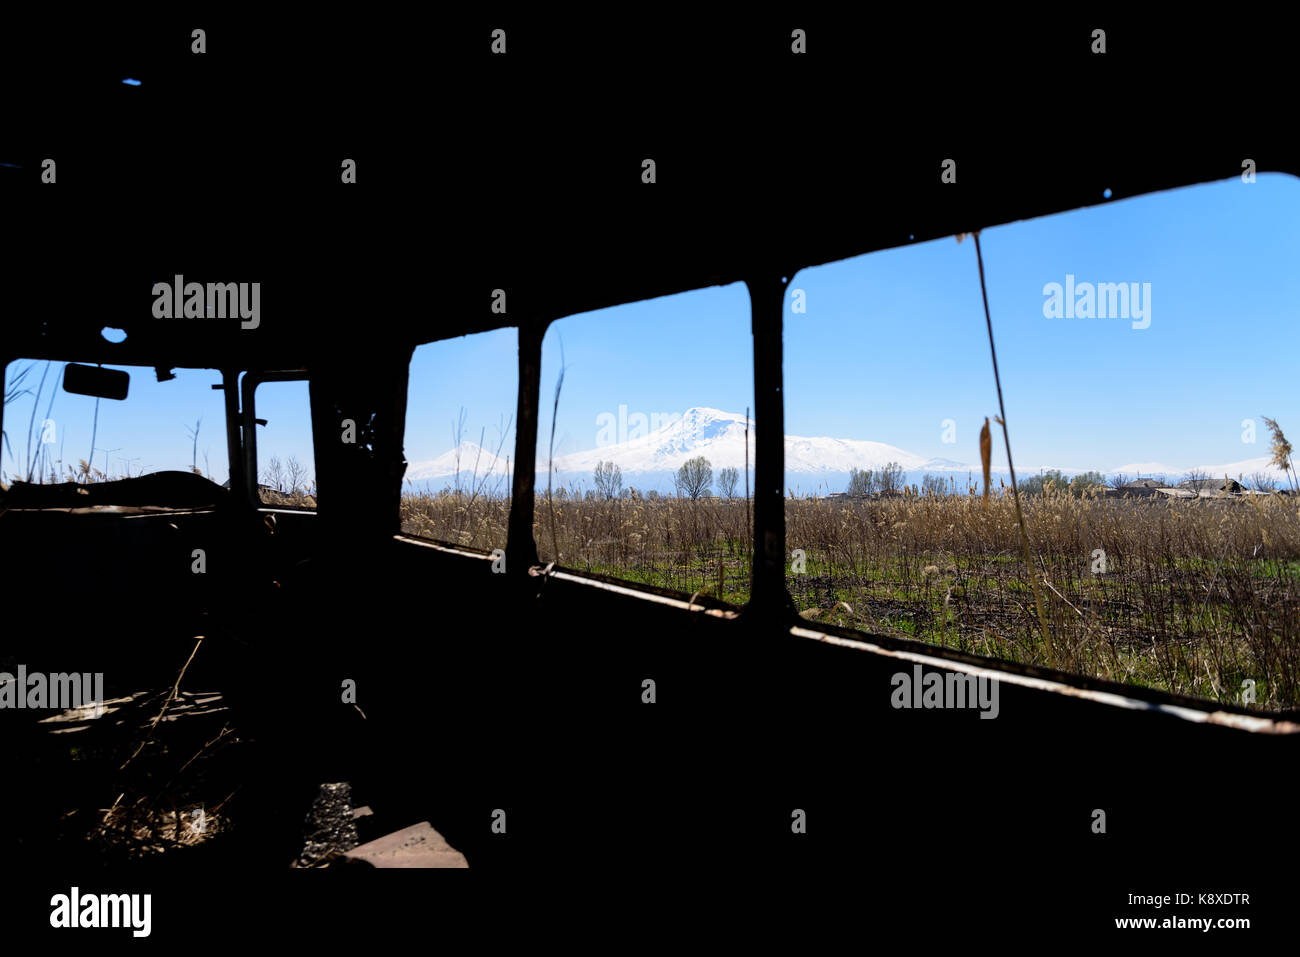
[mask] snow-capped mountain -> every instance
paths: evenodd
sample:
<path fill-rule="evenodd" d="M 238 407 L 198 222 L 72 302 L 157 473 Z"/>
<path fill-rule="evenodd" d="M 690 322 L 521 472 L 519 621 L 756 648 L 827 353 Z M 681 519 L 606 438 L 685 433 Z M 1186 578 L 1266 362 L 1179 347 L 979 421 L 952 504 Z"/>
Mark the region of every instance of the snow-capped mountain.
<path fill-rule="evenodd" d="M 671 491 L 675 473 L 686 460 L 702 455 L 711 465 L 715 478 L 723 467 L 740 471 L 740 488 L 744 488 L 745 446 L 745 416 L 705 407 L 695 407 L 676 420 L 620 442 L 555 457 L 552 478 L 553 485 L 591 488 L 597 463 L 611 461 L 619 466 L 625 486 Z M 961 488 L 968 477 L 981 481 L 981 467 L 945 458 L 928 458 L 885 443 L 861 440 L 786 435 L 785 440 L 785 487 L 801 492 L 843 492 L 852 468 L 878 470 L 893 461 L 903 467 L 905 484 L 918 484 L 925 473 L 955 478 Z M 470 441 L 459 446 L 460 485 L 469 486 L 474 475 L 494 486 L 508 478 L 507 464 L 514 447 L 502 449 L 500 457 Z M 410 464 L 405 477 L 415 483 L 437 488 L 456 483 L 457 451 L 453 449 L 434 459 Z M 1208 476 L 1250 477 L 1260 471 L 1284 485 L 1288 477 L 1264 456 L 1233 463 L 1196 467 Z M 1193 469 L 1152 462 L 1126 464 L 1102 473 L 1108 476 L 1123 474 L 1131 477 L 1164 475 L 1173 482 Z M 994 443 L 993 483 L 1009 484 L 1001 445 Z M 546 487 L 547 463 L 544 451 L 537 458 L 537 487 Z M 756 423 L 750 419 L 749 460 L 751 483 L 754 472 Z M 1021 480 L 1048 469 L 1025 466 L 1016 468 Z M 1058 467 L 1061 472 L 1070 477 L 1088 469 Z"/>
<path fill-rule="evenodd" d="M 721 468 L 736 468 L 743 475 L 746 459 L 744 415 L 698 406 L 674 421 L 622 442 L 555 457 L 553 464 L 555 479 L 566 485 L 575 480 L 590 487 L 597 463 L 610 460 L 619 466 L 626 486 L 671 489 L 673 475 L 687 460 L 701 455 L 709 461 L 716 477 Z M 832 491 L 842 490 L 851 469 L 878 469 L 895 461 L 907 472 L 971 472 L 971 466 L 948 459 L 928 458 L 882 442 L 787 435 L 785 439 L 785 465 L 788 482 L 809 490 L 823 483 Z M 406 477 L 412 480 L 453 480 L 456 470 L 454 450 L 430 461 L 410 464 Z M 467 442 L 460 449 L 461 482 L 465 482 L 478 455 L 480 478 L 491 469 L 492 455 Z M 751 477 L 754 469 L 756 424 L 751 418 L 748 457 Z M 543 454 L 537 457 L 538 481 L 544 483 L 548 465 Z M 506 465 L 504 455 L 492 472 L 504 475 Z"/>
<path fill-rule="evenodd" d="M 432 460 L 409 464 L 404 478 L 414 481 L 431 480 L 454 477 L 459 466 L 463 480 L 468 481 L 475 473 L 481 478 L 487 475 L 506 476 L 507 456 L 513 454 L 513 444 L 507 449 L 503 447 L 498 460 L 494 453 L 471 442 L 463 442 L 457 449 L 453 449 Z"/>
<path fill-rule="evenodd" d="M 1171 477 L 1176 475 L 1183 474 L 1186 470 L 1174 468 L 1158 462 L 1146 462 L 1142 463 L 1133 463 L 1119 466 L 1109 471 L 1108 475 L 1118 474 L 1129 475 L 1135 477 L 1152 477 L 1162 475 Z"/>
<path fill-rule="evenodd" d="M 681 419 L 623 443 L 557 457 L 553 467 L 560 472 L 591 472 L 599 461 L 614 461 L 626 474 L 677 470 L 689 458 L 703 455 L 715 470 L 728 467 L 743 469 L 745 462 L 745 416 L 704 407 L 689 409 Z M 892 461 L 906 469 L 967 470 L 967 466 L 940 459 L 928 459 L 885 443 L 821 437 L 811 438 L 787 435 L 785 439 L 785 471 L 805 476 L 846 473 L 853 468 L 879 468 Z M 754 465 L 756 424 L 750 419 L 749 460 L 751 471 Z M 545 467 L 539 460 L 539 472 Z"/>
<path fill-rule="evenodd" d="M 1211 478 L 1221 478 L 1225 476 L 1234 479 L 1243 475 L 1247 480 L 1256 473 L 1261 473 L 1278 482 L 1286 483 L 1288 473 L 1272 464 L 1271 456 L 1262 456 L 1232 463 L 1186 467 L 1173 467 L 1158 463 L 1141 463 L 1124 465 L 1109 471 L 1107 475 L 1122 474 L 1134 477 L 1165 476 L 1171 480 L 1193 471 L 1200 472 Z"/>

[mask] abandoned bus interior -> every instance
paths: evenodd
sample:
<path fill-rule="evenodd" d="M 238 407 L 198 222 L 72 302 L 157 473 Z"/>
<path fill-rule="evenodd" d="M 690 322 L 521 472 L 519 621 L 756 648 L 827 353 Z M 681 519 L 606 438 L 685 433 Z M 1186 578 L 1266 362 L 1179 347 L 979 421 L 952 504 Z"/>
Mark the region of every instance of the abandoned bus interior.
<path fill-rule="evenodd" d="M 1058 919 L 1157 884 L 1162 891 L 1256 888 L 1295 846 L 1296 825 L 1276 812 L 1266 784 L 1296 760 L 1300 713 L 1170 692 L 801 614 L 789 587 L 783 351 L 798 334 L 786 305 L 800 270 L 1242 175 L 1239 146 L 1210 147 L 1172 114 L 1139 151 L 1105 138 L 1035 160 L 1034 100 L 987 122 L 943 106 L 952 146 L 929 130 L 886 140 L 903 106 L 865 116 L 815 104 L 788 127 L 747 106 L 719 118 L 669 110 L 556 140 L 554 102 L 527 86 L 531 61 L 520 38 L 521 61 L 480 87 L 501 109 L 492 121 L 452 104 L 445 127 L 470 148 L 426 160 L 402 134 L 376 129 L 365 148 L 284 140 L 268 187 L 265 168 L 198 151 L 149 168 L 133 150 L 67 145 L 54 198 L 23 183 L 9 208 L 22 246 L 5 251 L 0 347 L 6 382 L 0 552 L 7 605 L 0 665 L 15 692 L 4 700 L 0 860 L 44 875 L 33 894 L 121 875 L 155 894 L 155 920 L 185 893 L 170 877 L 254 882 L 302 868 L 351 869 L 353 888 L 372 867 L 456 868 L 585 882 L 765 875 L 889 875 L 874 905 L 970 916 L 1000 902 Z M 744 291 L 749 332 L 731 345 L 752 375 L 743 602 L 722 588 L 675 589 L 556 558 L 547 453 L 555 408 L 566 400 L 542 354 L 548 329 L 564 318 L 719 286 Z M 496 387 L 512 420 L 497 539 L 413 532 L 403 518 L 417 401 L 410 370 L 420 348 L 487 333 L 509 337 L 509 370 Z M 201 404 L 181 462 L 143 472 L 100 435 L 115 408 L 183 411 L 182 394 Z M 919 707 L 922 678 L 994 683 L 997 714 Z M 267 480 L 272 434 L 286 416 L 302 422 L 311 486 Z M 787 105 L 812 96 L 824 74 L 753 76 L 754 94 Z M 1059 85 L 1089 104 L 1119 92 L 1124 72 Z M 987 413 L 1016 382 L 995 377 L 987 348 L 962 360 L 987 371 Z M 84 407 L 84 449 L 61 449 L 64 406 Z M 799 137 L 830 137 L 831 123 L 863 125 L 865 140 L 814 148 Z M 1294 153 L 1260 155 L 1259 173 L 1300 174 Z M 898 674 L 917 682 L 917 708 L 897 706 Z M 1 172 L 39 168 L 42 146 L 34 146 Z M 128 103 L 121 122 L 147 130 L 150 111 Z M 977 309 L 983 273 L 972 253 L 967 282 Z M 335 184 L 352 157 L 359 186 Z M 948 156 L 957 156 L 956 184 L 942 179 Z M 960 316 L 984 336 L 986 314 Z M 222 95 L 207 78 L 190 94 Z M 835 879 L 850 900 L 868 892 Z"/>

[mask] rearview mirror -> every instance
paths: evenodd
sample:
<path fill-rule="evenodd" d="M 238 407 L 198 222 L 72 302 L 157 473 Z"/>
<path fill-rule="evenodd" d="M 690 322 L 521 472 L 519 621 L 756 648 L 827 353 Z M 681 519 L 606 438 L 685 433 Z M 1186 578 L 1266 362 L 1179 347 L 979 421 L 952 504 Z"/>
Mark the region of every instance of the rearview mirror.
<path fill-rule="evenodd" d="M 127 398 L 130 375 L 127 371 L 107 369 L 101 367 L 68 363 L 64 370 L 63 387 L 66 392 L 110 399 L 122 400 Z"/>

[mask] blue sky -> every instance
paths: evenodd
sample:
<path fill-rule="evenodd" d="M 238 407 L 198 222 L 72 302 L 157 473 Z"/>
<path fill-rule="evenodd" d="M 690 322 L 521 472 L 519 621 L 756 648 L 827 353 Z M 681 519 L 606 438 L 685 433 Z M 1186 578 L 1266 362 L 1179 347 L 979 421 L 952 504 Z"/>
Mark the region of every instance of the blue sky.
<path fill-rule="evenodd" d="M 1262 415 L 1271 415 L 1300 440 L 1300 401 L 1293 386 L 1300 297 L 1300 182 L 1290 176 L 1263 173 L 1253 185 L 1236 178 L 987 229 L 980 235 L 1014 455 L 1021 467 L 1108 468 L 1152 460 L 1178 467 L 1245 460 L 1269 454 Z M 978 463 L 978 427 L 997 410 L 973 241 L 947 238 L 803 270 L 791 279 L 785 322 L 786 430 L 789 434 L 875 440 L 921 455 Z M 748 292 L 739 283 L 569 317 L 552 324 L 544 343 L 539 444 L 544 458 L 562 342 L 566 372 L 556 431 L 556 454 L 594 448 L 600 414 L 676 412 L 703 405 L 740 413 L 753 404 Z M 504 421 L 513 424 L 517 380 L 515 331 L 508 329 L 423 346 L 416 353 L 408 402 L 408 459 L 432 459 L 452 448 L 452 425 L 465 408 L 465 440 L 494 445 Z M 179 369 L 177 381 L 156 384 L 151 370 L 134 369 L 127 402 L 101 401 L 97 447 L 113 472 L 189 467 L 192 447 L 186 429 L 203 416 L 197 456 L 220 482 L 227 476 L 217 372 Z M 1126 318 L 1045 318 L 1045 283 L 1065 283 L 1067 273 L 1078 283 L 1150 283 L 1150 327 L 1136 330 Z M 260 386 L 257 413 L 271 422 L 259 432 L 263 465 L 272 453 L 311 463 L 306 385 L 293 383 Z M 88 456 L 94 400 L 58 391 L 51 417 L 67 464 Z M 6 408 L 4 425 L 21 468 L 33 397 L 24 395 Z M 1256 420 L 1256 443 L 1242 442 L 1242 419 Z M 38 437 L 51 387 L 47 381 L 33 430 Z M 942 442 L 943 420 L 956 421 L 956 443 Z M 791 312 L 795 289 L 804 290 L 807 313 Z M 12 475 L 15 457 L 3 448 L 3 469 Z M 43 364 L 22 384 L 35 389 Z M 998 435 L 994 464 L 1005 461 Z M 6 382 L 24 362 L 6 369 Z"/>
<path fill-rule="evenodd" d="M 1270 173 L 1251 185 L 1234 180 L 1161 193 L 987 229 L 980 235 L 1013 452 L 1023 465 L 1105 470 L 1136 462 L 1161 461 L 1178 467 L 1239 461 L 1269 454 L 1261 415 L 1271 415 L 1300 435 L 1300 404 L 1293 383 L 1300 299 L 1300 180 Z M 802 270 L 790 281 L 785 322 L 785 427 L 788 434 L 876 440 L 922 455 L 978 463 L 978 428 L 998 412 L 973 241 L 947 238 Z M 557 431 L 557 452 L 593 447 L 596 417 L 625 403 L 631 411 L 680 411 L 697 404 L 741 412 L 752 400 L 748 294 L 740 284 L 584 314 L 554 323 L 545 340 L 541 439 L 545 443 L 562 338 L 567 369 Z M 1045 284 L 1064 283 L 1069 273 L 1080 283 L 1150 283 L 1150 326 L 1136 330 L 1128 318 L 1045 318 Z M 1256 443 L 1242 443 L 1242 419 L 1256 419 Z M 956 444 L 944 444 L 942 422 L 956 421 Z M 805 292 L 806 314 L 791 312 L 796 288 Z"/>
<path fill-rule="evenodd" d="M 454 448 L 453 429 L 463 407 L 466 419 L 462 440 L 480 443 L 494 451 L 502 436 L 502 429 L 508 426 L 501 455 L 514 456 L 514 419 L 517 397 L 517 332 L 513 327 L 424 345 L 415 350 L 410 369 L 405 453 L 409 461 L 427 461 Z"/>
<path fill-rule="evenodd" d="M 228 479 L 223 393 L 210 388 L 222 380 L 216 370 L 175 369 L 176 378 L 159 384 L 152 368 L 123 367 L 132 374 L 126 401 L 100 400 L 97 427 L 95 421 L 95 398 L 54 389 L 61 364 L 53 363 L 32 420 L 34 394 L 22 395 L 5 408 L 4 428 L 11 447 L 0 448 L 6 482 L 26 469 L 29 447 L 34 457 L 42 447 L 42 438 L 49 435 L 48 458 L 77 468 L 79 459 L 89 459 L 93 432 L 95 453 L 94 466 L 114 476 L 170 469 L 188 470 L 192 463 L 219 483 Z M 298 382 L 260 384 L 255 397 L 257 417 L 269 420 L 259 431 L 259 459 L 264 468 L 273 454 L 286 462 L 291 455 L 314 474 L 307 384 Z M 20 385 L 36 394 L 46 365 L 41 361 Z M 28 362 L 17 361 L 6 370 L 6 383 Z M 198 422 L 198 444 L 189 436 Z M 48 410 L 52 428 L 42 430 Z"/>

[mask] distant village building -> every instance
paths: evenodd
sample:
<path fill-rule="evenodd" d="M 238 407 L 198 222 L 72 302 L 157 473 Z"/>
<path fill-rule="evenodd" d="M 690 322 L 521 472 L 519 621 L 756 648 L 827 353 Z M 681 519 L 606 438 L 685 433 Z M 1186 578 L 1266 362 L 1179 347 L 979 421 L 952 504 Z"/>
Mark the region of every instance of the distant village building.
<path fill-rule="evenodd" d="M 1220 497 L 1230 495 L 1240 495 L 1245 491 L 1244 486 L 1234 480 L 1221 478 L 1215 479 L 1190 479 L 1179 484 L 1178 488 L 1184 490 L 1193 492 L 1200 497 Z"/>
<path fill-rule="evenodd" d="M 1156 479 L 1144 478 L 1128 482 L 1116 491 L 1122 497 L 1157 497 L 1164 486 Z"/>

